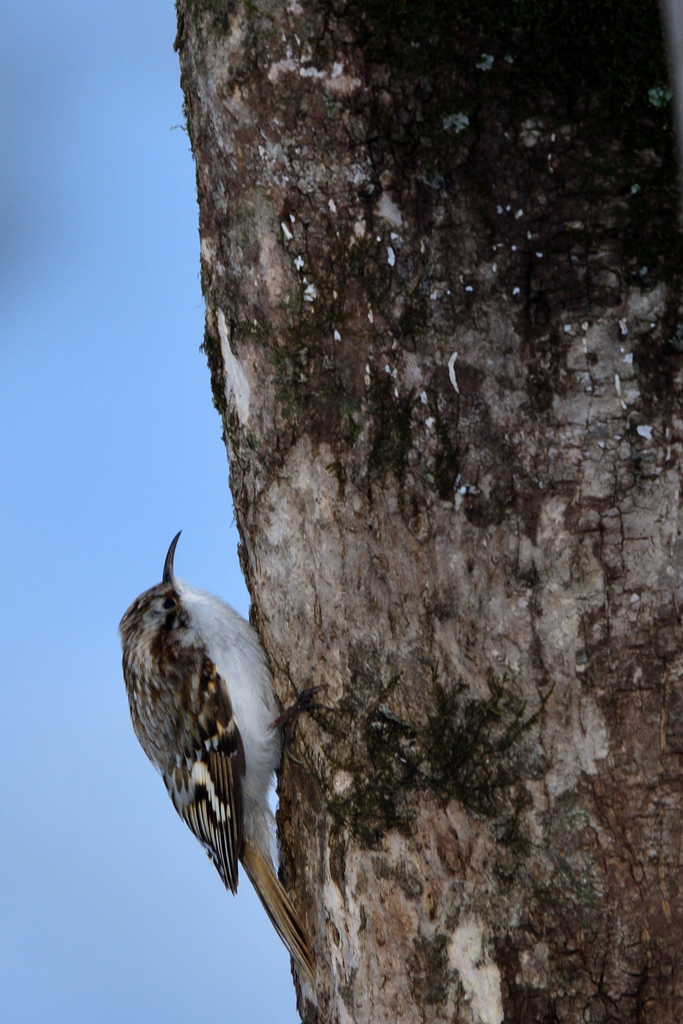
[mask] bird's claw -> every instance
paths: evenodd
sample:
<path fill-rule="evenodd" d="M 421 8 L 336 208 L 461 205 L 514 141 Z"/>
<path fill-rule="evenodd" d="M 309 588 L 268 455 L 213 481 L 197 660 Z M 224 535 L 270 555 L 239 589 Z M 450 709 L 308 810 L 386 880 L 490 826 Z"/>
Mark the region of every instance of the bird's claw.
<path fill-rule="evenodd" d="M 302 762 L 293 756 L 290 749 L 298 720 L 301 714 L 319 710 L 333 710 L 327 706 L 318 702 L 314 699 L 316 694 L 325 688 L 322 684 L 305 689 L 301 692 L 292 706 L 287 709 L 273 721 L 270 727 L 272 729 L 283 726 L 283 752 L 295 763 L 301 766 Z"/>

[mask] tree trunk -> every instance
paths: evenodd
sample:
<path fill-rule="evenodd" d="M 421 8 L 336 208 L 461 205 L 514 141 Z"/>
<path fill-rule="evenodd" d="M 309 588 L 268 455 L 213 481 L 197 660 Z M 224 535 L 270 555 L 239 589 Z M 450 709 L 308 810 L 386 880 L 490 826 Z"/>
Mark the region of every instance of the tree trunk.
<path fill-rule="evenodd" d="M 670 1022 L 683 1019 L 681 828 L 683 725 L 681 477 L 683 354 L 677 196 L 666 78 L 656 6 L 644 0 L 466 3 L 462 0 L 288 0 L 178 0 L 180 53 L 189 129 L 197 166 L 206 338 L 215 403 L 223 418 L 243 568 L 283 703 L 311 684 L 325 684 L 329 708 L 302 722 L 295 750 L 304 764 L 285 763 L 279 785 L 283 877 L 310 933 L 319 969 L 315 989 L 299 980 L 299 1006 L 304 1022 Z"/>

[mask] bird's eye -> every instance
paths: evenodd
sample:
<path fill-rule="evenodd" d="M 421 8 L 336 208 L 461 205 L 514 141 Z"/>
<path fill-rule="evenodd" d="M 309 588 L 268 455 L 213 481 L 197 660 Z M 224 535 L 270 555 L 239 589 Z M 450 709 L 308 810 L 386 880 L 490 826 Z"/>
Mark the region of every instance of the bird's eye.
<path fill-rule="evenodd" d="M 176 602 L 173 598 L 169 597 L 164 600 L 163 607 L 166 610 L 170 610 L 176 608 Z"/>

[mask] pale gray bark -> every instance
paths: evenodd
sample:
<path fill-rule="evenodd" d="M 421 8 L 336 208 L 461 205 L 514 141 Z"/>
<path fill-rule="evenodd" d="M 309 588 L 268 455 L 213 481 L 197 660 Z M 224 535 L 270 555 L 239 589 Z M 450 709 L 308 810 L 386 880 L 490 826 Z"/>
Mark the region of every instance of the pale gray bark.
<path fill-rule="evenodd" d="M 284 879 L 309 928 L 319 968 L 316 988 L 298 988 L 305 1022 L 668 1022 L 683 1018 L 681 860 L 683 547 L 680 508 L 683 369 L 675 231 L 675 187 L 660 175 L 672 151 L 596 133 L 590 102 L 580 114 L 539 89 L 533 117 L 511 87 L 503 52 L 486 55 L 435 77 L 370 56 L 353 10 L 305 0 L 260 5 L 179 0 L 179 48 L 197 173 L 208 352 L 216 404 L 223 417 L 245 576 L 283 703 L 306 686 L 325 683 L 330 710 L 303 721 L 296 749 L 304 764 L 283 767 L 280 816 Z M 643 119 L 664 117 L 654 101 Z"/>

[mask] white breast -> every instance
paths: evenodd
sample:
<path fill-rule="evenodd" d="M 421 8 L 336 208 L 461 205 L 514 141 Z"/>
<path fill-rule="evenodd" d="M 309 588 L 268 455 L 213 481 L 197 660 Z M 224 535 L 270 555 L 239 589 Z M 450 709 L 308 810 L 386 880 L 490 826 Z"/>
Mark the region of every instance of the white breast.
<path fill-rule="evenodd" d="M 281 755 L 280 730 L 270 728 L 279 711 L 266 658 L 257 633 L 235 610 L 215 596 L 195 589 L 176 579 L 175 584 L 182 602 L 198 634 L 205 643 L 207 652 L 225 682 L 244 747 L 246 770 L 243 786 L 245 802 L 245 817 L 249 815 L 248 801 L 254 801 L 263 811 L 267 806 L 268 792 Z"/>

